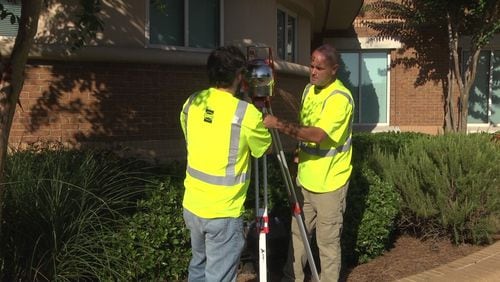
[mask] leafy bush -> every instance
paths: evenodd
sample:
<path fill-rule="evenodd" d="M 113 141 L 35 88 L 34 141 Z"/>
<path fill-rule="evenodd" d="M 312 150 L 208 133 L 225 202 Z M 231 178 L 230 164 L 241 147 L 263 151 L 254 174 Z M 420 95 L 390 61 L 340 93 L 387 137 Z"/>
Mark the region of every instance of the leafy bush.
<path fill-rule="evenodd" d="M 183 191 L 182 182 L 173 178 L 168 177 L 161 181 L 155 181 L 148 189 L 150 195 L 138 202 L 138 211 L 127 222 L 126 228 L 117 233 L 113 239 L 115 246 L 115 256 L 129 259 L 129 264 L 123 266 L 121 271 L 127 275 L 125 281 L 176 281 L 186 276 L 189 262 L 191 256 L 189 233 L 184 224 L 182 202 Z"/>
<path fill-rule="evenodd" d="M 14 153 L 9 159 L 6 172 L 8 182 L 4 211 L 3 233 L 0 241 L 2 280 L 67 280 L 172 281 L 185 279 L 190 256 L 189 234 L 183 222 L 182 209 L 184 163 L 173 162 L 149 171 L 154 173 L 145 175 L 144 165 L 122 160 L 109 153 L 88 151 L 48 150 L 41 149 Z M 343 260 L 348 263 L 365 262 L 381 254 L 390 244 L 395 227 L 418 231 L 423 234 L 449 235 L 456 241 L 487 242 L 492 234 L 499 231 L 500 206 L 499 195 L 500 158 L 499 145 L 490 141 L 490 136 L 478 134 L 469 136 L 451 135 L 432 137 L 415 133 L 356 133 L 353 138 L 353 172 L 348 193 L 342 240 Z M 268 184 L 270 220 L 269 254 L 276 255 L 269 261 L 276 267 L 282 267 L 289 237 L 289 225 L 293 223 L 288 200 L 288 195 L 276 157 L 271 155 L 268 159 Z M 249 222 L 254 222 L 255 190 L 252 179 L 247 197 L 245 218 Z M 287 156 L 293 179 L 295 166 L 291 161 L 291 154 Z"/>
<path fill-rule="evenodd" d="M 400 227 L 427 236 L 450 236 L 455 243 L 470 242 L 476 243 L 491 242 L 491 235 L 500 230 L 499 220 L 500 216 L 500 147 L 491 141 L 491 136 L 484 134 L 448 134 L 448 135 L 417 139 L 412 142 L 397 155 L 391 154 L 378 149 L 375 154 L 377 161 L 377 170 L 381 172 L 386 180 L 395 185 L 402 197 L 402 213 Z"/>
<path fill-rule="evenodd" d="M 344 261 L 349 264 L 364 263 L 382 254 L 391 241 L 391 235 L 394 230 L 396 217 L 399 211 L 399 198 L 398 194 L 392 185 L 387 182 L 380 179 L 372 170 L 364 165 L 351 181 L 347 197 L 347 209 L 344 216 L 344 230 L 342 234 L 342 251 Z"/>
<path fill-rule="evenodd" d="M 124 161 L 107 152 L 89 151 L 79 151 L 59 149 L 54 150 L 35 148 L 15 153 L 8 158 L 6 168 L 7 187 L 4 202 L 1 243 L 2 281 L 21 281 L 90 280 L 97 279 L 101 274 L 121 280 L 122 275 L 114 269 L 123 262 L 109 255 L 109 245 L 106 239 L 113 233 L 123 215 L 132 209 L 144 183 L 141 179 L 142 174 L 132 162 Z"/>
<path fill-rule="evenodd" d="M 362 133 L 356 133 L 353 137 L 353 171 L 347 197 L 347 203 L 342 238 L 343 257 L 344 261 L 350 264 L 367 261 L 381 254 L 390 242 L 399 208 L 398 194 L 392 185 L 380 179 L 368 166 L 371 156 L 372 148 L 377 144 L 389 151 L 398 151 L 400 147 L 404 146 L 413 139 L 423 136 L 422 134 L 408 133 L 382 133 L 378 134 Z M 282 228 L 271 226 L 270 231 L 270 236 L 282 236 L 278 239 L 282 244 L 274 247 L 283 253 L 287 251 L 287 241 L 289 240 L 290 224 L 296 224 L 292 219 L 290 206 L 288 202 L 288 195 L 280 168 L 275 156 L 271 156 L 268 160 L 269 206 L 271 210 L 271 215 L 279 217 L 279 221 L 287 226 L 285 234 L 273 235 L 276 229 L 282 232 Z M 254 188 L 251 184 L 245 207 L 250 210 L 254 210 Z M 291 162 L 291 155 L 287 155 L 288 163 L 293 178 L 295 178 L 296 165 Z"/>
<path fill-rule="evenodd" d="M 426 136 L 419 133 L 407 133 L 386 132 L 382 133 L 353 133 L 353 169 L 348 192 L 342 237 L 342 251 L 343 261 L 348 264 L 364 263 L 382 254 L 392 242 L 392 237 L 399 212 L 399 195 L 392 184 L 380 178 L 372 169 L 373 147 L 380 148 L 385 151 L 393 153 L 408 145 L 411 141 Z"/>

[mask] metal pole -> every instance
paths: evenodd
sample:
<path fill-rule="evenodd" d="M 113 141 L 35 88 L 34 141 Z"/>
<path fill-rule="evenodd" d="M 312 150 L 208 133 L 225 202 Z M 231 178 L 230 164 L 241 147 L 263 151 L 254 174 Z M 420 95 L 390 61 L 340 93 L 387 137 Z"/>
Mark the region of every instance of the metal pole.
<path fill-rule="evenodd" d="M 259 246 L 259 277 L 261 282 L 267 282 L 267 245 L 266 238 L 269 231 L 268 214 L 268 209 L 267 186 L 267 159 L 266 155 L 262 155 L 262 164 L 263 168 L 262 172 L 263 184 L 263 195 L 264 207 L 259 210 L 260 217 L 260 221 Z"/>
<path fill-rule="evenodd" d="M 309 242 L 308 235 L 306 231 L 301 213 L 302 211 L 295 192 L 295 186 L 290 174 L 283 149 L 283 148 L 277 129 L 270 129 L 270 131 L 282 174 L 285 181 L 290 203 L 292 208 L 292 211 L 298 225 L 300 233 L 306 252 L 309 264 L 312 274 L 313 281 L 320 281 L 319 277 L 312 252 Z M 272 114 L 272 110 L 270 106 L 267 108 L 263 108 L 263 114 L 268 114 L 266 113 Z"/>

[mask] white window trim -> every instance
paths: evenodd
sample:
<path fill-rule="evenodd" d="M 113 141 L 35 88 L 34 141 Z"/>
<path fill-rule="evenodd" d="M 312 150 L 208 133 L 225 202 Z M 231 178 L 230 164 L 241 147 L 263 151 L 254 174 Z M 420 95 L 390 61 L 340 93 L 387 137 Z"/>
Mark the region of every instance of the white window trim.
<path fill-rule="evenodd" d="M 387 116 L 386 121 L 387 121 L 386 125 L 389 125 L 390 123 L 390 111 L 391 91 L 391 66 L 390 68 L 391 62 L 391 55 L 388 49 L 387 51 L 387 66 L 386 64 L 387 72 L 387 92 L 386 107 L 387 111 L 386 116 Z"/>
<path fill-rule="evenodd" d="M 295 13 L 283 6 L 278 4 L 277 6 L 277 10 L 280 10 L 285 13 L 285 39 L 284 37 L 285 43 L 285 59 L 282 60 L 283 59 L 277 58 L 280 59 L 280 60 L 292 63 L 296 63 L 298 58 L 297 59 L 298 49 L 298 41 L 297 37 L 298 33 L 298 17 L 297 13 Z M 295 19 L 294 39 L 293 42 L 295 48 L 294 49 L 293 55 L 294 59 L 293 61 L 287 61 L 286 58 L 287 52 L 286 48 L 286 44 L 288 41 L 288 33 L 286 29 L 286 26 L 288 22 L 288 17 L 291 17 Z M 277 26 L 277 22 L 276 20 L 276 24 Z M 276 37 L 277 39 L 277 35 L 276 33 Z"/>
<path fill-rule="evenodd" d="M 158 44 L 150 44 L 150 37 L 150 0 L 145 1 L 146 10 L 146 14 L 145 31 L 144 30 L 145 38 L 145 48 L 156 48 L 169 51 L 179 51 L 202 52 L 209 52 L 212 50 L 208 48 L 200 48 L 188 47 L 189 41 L 189 28 L 188 30 L 189 13 L 188 9 L 189 5 L 189 0 L 185 0 L 184 3 L 185 8 L 184 21 L 185 30 L 184 31 L 184 46 L 178 46 Z M 224 0 L 220 0 L 219 11 L 220 15 L 219 22 L 220 22 L 219 29 L 219 45 L 222 46 L 224 41 Z"/>

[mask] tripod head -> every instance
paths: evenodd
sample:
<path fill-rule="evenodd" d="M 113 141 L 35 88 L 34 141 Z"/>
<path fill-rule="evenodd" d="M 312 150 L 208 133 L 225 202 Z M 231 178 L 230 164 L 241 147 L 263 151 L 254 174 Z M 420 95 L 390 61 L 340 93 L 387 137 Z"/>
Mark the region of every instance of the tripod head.
<path fill-rule="evenodd" d="M 275 81 L 274 70 L 274 64 L 270 47 L 265 47 L 249 46 L 247 49 L 247 72 L 245 77 L 245 81 L 247 86 L 248 94 L 255 106 L 262 108 L 269 106 L 269 99 L 273 94 Z"/>
<path fill-rule="evenodd" d="M 274 76 L 272 68 L 267 64 L 265 60 L 261 59 L 255 59 L 248 62 L 246 78 L 249 88 L 249 95 L 252 99 L 259 97 L 269 97 L 273 95 L 274 80 Z"/>

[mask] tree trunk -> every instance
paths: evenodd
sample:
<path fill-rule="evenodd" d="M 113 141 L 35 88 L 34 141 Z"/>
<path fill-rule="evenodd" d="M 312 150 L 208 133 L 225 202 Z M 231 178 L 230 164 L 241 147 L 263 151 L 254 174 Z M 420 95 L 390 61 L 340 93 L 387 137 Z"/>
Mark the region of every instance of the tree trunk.
<path fill-rule="evenodd" d="M 476 74 L 478 60 L 481 49 L 477 48 L 476 50 L 471 51 L 470 56 L 467 61 L 468 61 L 464 75 L 463 80 L 462 88 L 460 92 L 460 124 L 459 131 L 463 133 L 467 133 L 467 125 L 468 111 L 470 91 L 474 82 Z"/>
<path fill-rule="evenodd" d="M 469 93 L 475 78 L 478 59 L 481 49 L 471 45 L 472 46 L 469 57 L 467 58 L 467 62 L 465 70 L 462 74 L 461 69 L 461 62 L 458 50 L 458 34 L 457 29 L 453 27 L 452 19 L 449 19 L 449 27 L 453 44 L 452 43 L 451 49 L 453 60 L 453 70 L 458 86 L 460 92 L 458 110 L 458 131 L 464 133 L 468 132 L 467 131 L 468 103 L 469 97 Z"/>
<path fill-rule="evenodd" d="M 19 22 L 19 28 L 10 58 L 6 60 L 2 69 L 0 89 L 0 222 L 2 218 L 2 209 L 5 191 L 6 187 L 4 183 L 5 169 L 9 137 L 13 119 L 24 81 L 24 73 L 29 51 L 32 45 L 36 33 L 43 0 L 21 0 L 21 14 Z"/>
<path fill-rule="evenodd" d="M 444 127 L 444 131 L 448 133 L 449 132 L 454 132 L 458 129 L 455 124 L 454 114 L 453 99 L 453 55 L 454 46 L 456 46 L 456 42 L 453 34 L 450 15 L 447 12 L 448 32 L 448 45 L 449 50 L 447 82 L 447 86 L 445 90 L 445 95 L 446 95 L 444 103 L 445 103 L 444 110 L 445 114 Z"/>
<path fill-rule="evenodd" d="M 447 80 L 447 86 L 445 90 L 446 91 L 445 104 L 445 124 L 444 129 L 446 133 L 453 132 L 457 131 L 456 130 L 455 120 L 454 117 L 453 96 L 453 91 L 452 87 L 453 83 L 453 73 L 451 67 L 448 71 Z"/>

